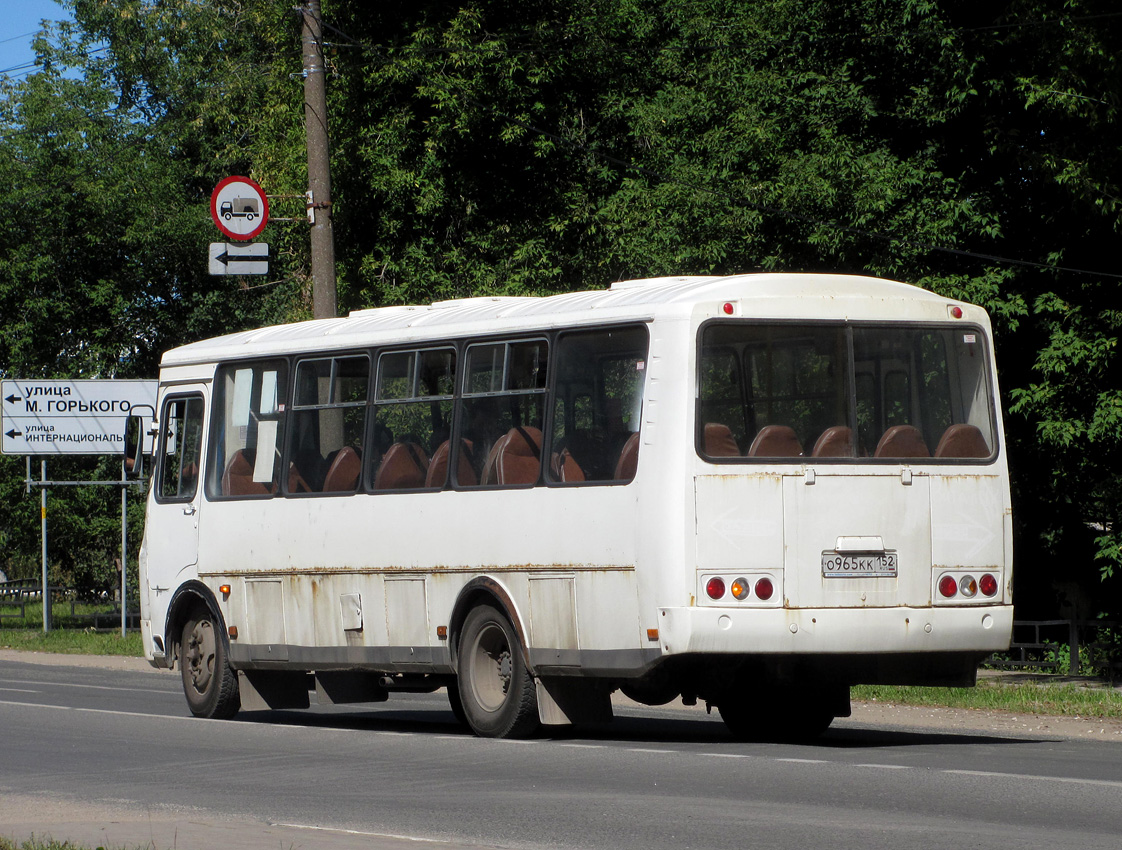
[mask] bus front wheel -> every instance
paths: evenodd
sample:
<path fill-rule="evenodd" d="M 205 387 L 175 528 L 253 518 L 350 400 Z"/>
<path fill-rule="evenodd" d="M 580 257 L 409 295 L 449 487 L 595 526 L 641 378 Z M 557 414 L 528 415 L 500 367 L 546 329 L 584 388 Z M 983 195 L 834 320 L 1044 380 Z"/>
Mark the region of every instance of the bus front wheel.
<path fill-rule="evenodd" d="M 520 738 L 532 736 L 539 728 L 535 683 L 526 666 L 514 628 L 503 613 L 490 605 L 481 605 L 471 610 L 464 623 L 458 656 L 457 689 L 465 720 L 474 733 L 481 737 Z"/>
<path fill-rule="evenodd" d="M 180 666 L 184 692 L 191 712 L 198 717 L 225 719 L 233 717 L 240 708 L 240 700 L 237 675 L 229 666 L 225 644 L 218 630 L 214 615 L 208 611 L 197 610 L 185 623 L 180 644 Z"/>

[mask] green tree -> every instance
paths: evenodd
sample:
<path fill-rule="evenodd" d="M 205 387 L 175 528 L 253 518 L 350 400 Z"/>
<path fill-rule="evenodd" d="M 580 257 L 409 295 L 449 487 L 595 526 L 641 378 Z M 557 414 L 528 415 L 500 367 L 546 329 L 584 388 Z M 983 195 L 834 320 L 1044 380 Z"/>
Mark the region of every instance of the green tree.
<path fill-rule="evenodd" d="M 454 4 L 324 0 L 340 304 L 348 308 L 483 294 L 531 294 L 602 286 L 622 277 L 778 269 L 859 271 L 903 279 L 984 305 L 995 319 L 1014 484 L 1019 603 L 1024 614 L 1051 612 L 1063 581 L 1100 591 L 1093 604 L 1117 612 L 1122 554 L 1122 375 L 1117 347 L 1121 311 L 1110 253 L 1118 234 L 1122 144 L 1118 113 L 1122 15 L 1103 0 L 986 0 L 968 5 L 931 0 L 758 0 L 463 0 Z M 1 362 L 15 374 L 152 374 L 159 351 L 180 342 L 257 323 L 308 315 L 306 238 L 300 224 L 270 225 L 279 283 L 255 291 L 203 274 L 208 192 L 227 173 L 249 173 L 276 195 L 301 195 L 305 184 L 298 22 L 288 4 L 261 0 L 69 0 L 78 23 L 41 44 L 46 70 L 6 89 L 0 119 L 0 170 L 19 197 L 0 217 L 0 305 L 15 318 L 0 340 Z M 61 77 L 60 66 L 80 67 L 80 79 Z"/>

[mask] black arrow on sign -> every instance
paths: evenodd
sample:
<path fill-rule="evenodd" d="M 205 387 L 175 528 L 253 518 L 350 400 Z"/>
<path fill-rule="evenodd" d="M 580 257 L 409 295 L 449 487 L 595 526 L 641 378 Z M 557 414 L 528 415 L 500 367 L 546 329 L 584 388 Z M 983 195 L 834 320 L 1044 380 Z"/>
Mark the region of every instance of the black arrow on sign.
<path fill-rule="evenodd" d="M 268 250 L 262 253 L 240 253 L 232 254 L 227 251 L 224 251 L 213 258 L 224 265 L 232 263 L 259 262 L 267 262 L 269 258 Z"/>
<path fill-rule="evenodd" d="M 24 435 L 23 434 L 12 429 L 4 434 L 10 438 L 21 437 Z"/>
<path fill-rule="evenodd" d="M 7 396 L 5 400 L 10 403 L 18 402 L 22 400 L 22 398 L 18 397 L 14 395 Z"/>

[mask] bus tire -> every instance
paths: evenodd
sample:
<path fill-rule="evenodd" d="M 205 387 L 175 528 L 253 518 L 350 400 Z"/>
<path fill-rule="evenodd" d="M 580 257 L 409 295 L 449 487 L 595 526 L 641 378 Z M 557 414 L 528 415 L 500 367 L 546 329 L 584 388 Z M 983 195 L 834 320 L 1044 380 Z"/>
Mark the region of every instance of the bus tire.
<path fill-rule="evenodd" d="M 467 718 L 465 714 L 462 701 L 460 697 L 457 681 L 448 685 L 446 689 L 451 710 L 458 723 L 464 726 L 469 726 Z"/>
<path fill-rule="evenodd" d="M 215 719 L 228 719 L 233 717 L 241 707 L 237 675 L 229 666 L 226 645 L 219 631 L 215 616 L 209 610 L 199 609 L 184 624 L 180 646 L 180 666 L 184 692 L 191 712 L 194 716 Z"/>
<path fill-rule="evenodd" d="M 457 688 L 466 723 L 478 737 L 521 738 L 532 736 L 539 728 L 535 683 L 527 668 L 514 628 L 504 614 L 491 605 L 483 604 L 472 609 L 466 617 L 459 646 L 457 669 Z"/>

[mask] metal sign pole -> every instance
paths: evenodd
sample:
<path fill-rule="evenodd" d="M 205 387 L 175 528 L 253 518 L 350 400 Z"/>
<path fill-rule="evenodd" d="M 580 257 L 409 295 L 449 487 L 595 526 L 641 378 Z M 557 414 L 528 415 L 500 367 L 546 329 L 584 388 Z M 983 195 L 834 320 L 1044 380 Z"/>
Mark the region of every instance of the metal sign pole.
<path fill-rule="evenodd" d="M 120 589 L 121 611 L 121 635 L 122 639 L 126 636 L 127 618 L 127 497 L 128 485 L 122 485 L 121 490 L 121 582 Z M 126 462 L 122 456 L 121 473 L 122 482 L 126 481 L 127 477 Z"/>
<path fill-rule="evenodd" d="M 41 460 L 41 485 L 40 489 L 41 497 L 41 580 L 43 612 L 43 630 L 46 634 L 50 629 L 50 611 L 48 578 L 47 543 L 47 490 L 45 484 L 47 480 L 46 471 L 46 458 Z"/>

